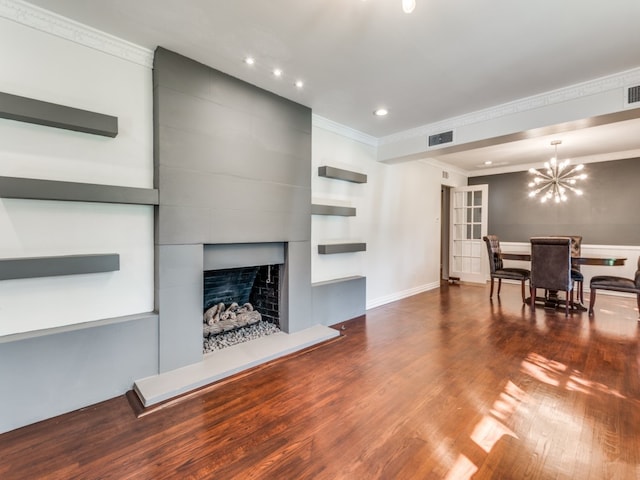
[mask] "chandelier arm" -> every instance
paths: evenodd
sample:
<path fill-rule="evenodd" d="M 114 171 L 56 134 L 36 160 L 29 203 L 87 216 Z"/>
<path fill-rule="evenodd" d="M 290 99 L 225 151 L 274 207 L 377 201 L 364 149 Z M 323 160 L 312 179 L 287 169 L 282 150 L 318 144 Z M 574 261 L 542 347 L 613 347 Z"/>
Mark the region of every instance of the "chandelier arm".
<path fill-rule="evenodd" d="M 577 166 L 575 167 L 569 171 L 566 172 L 559 176 L 559 178 L 563 179 L 570 175 L 572 175 L 577 172 L 583 170 L 578 167 L 580 166 Z"/>
<path fill-rule="evenodd" d="M 543 172 L 536 170 L 535 173 L 536 171 L 535 175 L 541 177 L 546 180 L 550 181 L 554 178 L 544 172 Z"/>
<path fill-rule="evenodd" d="M 548 189 L 551 185 L 550 183 L 546 183 L 544 184 L 538 188 L 536 190 L 532 191 L 534 196 L 538 194 L 539 193 L 541 193 Z"/>
<path fill-rule="evenodd" d="M 570 185 L 565 185 L 565 189 L 566 188 L 574 193 L 578 193 L 579 190 L 574 187 Z"/>
<path fill-rule="evenodd" d="M 568 182 L 578 180 L 583 180 L 584 178 L 581 174 L 580 175 L 576 175 L 571 177 L 567 177 L 560 179 L 563 182 Z"/>

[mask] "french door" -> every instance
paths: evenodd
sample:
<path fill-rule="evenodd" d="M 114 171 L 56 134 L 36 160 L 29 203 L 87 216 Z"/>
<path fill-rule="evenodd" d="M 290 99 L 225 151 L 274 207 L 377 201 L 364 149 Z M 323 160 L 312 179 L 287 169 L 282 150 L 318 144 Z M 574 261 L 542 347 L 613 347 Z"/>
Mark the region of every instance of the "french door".
<path fill-rule="evenodd" d="M 464 187 L 451 188 L 450 237 L 450 255 L 449 276 L 457 277 L 462 281 L 481 283 L 486 282 L 486 247 L 482 239 L 487 233 L 487 225 L 488 185 L 475 185 Z"/>

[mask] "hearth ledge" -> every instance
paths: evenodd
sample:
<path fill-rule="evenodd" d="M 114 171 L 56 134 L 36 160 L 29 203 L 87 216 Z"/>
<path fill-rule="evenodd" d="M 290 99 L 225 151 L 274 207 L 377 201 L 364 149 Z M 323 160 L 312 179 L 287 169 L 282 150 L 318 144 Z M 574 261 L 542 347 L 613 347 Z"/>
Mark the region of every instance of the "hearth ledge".
<path fill-rule="evenodd" d="M 230 376 L 253 367 L 304 349 L 339 336 L 339 331 L 322 325 L 316 325 L 307 329 L 290 334 L 281 332 L 226 348 L 222 350 L 206 354 L 200 362 L 157 375 L 136 381 L 133 389 L 144 406 L 148 407 Z"/>

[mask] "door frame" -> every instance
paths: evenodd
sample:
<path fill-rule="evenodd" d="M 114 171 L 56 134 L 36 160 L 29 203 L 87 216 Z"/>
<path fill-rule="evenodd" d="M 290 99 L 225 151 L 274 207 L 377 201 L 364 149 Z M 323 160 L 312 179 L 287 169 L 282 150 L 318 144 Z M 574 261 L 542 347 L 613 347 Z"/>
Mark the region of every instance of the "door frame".
<path fill-rule="evenodd" d="M 487 270 L 486 249 L 482 238 L 487 235 L 488 227 L 488 184 L 454 187 L 450 189 L 449 265 L 449 274 L 458 278 L 462 281 L 474 283 L 485 283 L 487 279 Z M 477 200 L 473 194 L 471 205 L 467 204 L 468 195 L 457 195 L 477 191 L 481 192 L 481 201 L 479 205 L 473 203 Z M 456 203 L 456 198 L 462 198 L 464 203 L 458 207 Z M 475 210 L 480 207 L 479 220 L 475 217 Z"/>

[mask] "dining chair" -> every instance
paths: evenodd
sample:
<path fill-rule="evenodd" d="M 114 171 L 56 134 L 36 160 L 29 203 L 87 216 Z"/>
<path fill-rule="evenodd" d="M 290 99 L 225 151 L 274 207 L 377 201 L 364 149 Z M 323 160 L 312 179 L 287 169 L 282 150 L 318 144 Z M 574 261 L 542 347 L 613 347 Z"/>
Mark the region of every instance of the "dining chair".
<path fill-rule="evenodd" d="M 639 320 L 640 318 L 640 256 L 638 260 L 637 268 L 634 279 L 632 279 L 616 276 L 601 275 L 592 277 L 590 283 L 590 292 L 589 315 L 593 315 L 593 310 L 595 302 L 597 289 L 631 293 L 635 293 L 637 298 L 637 304 L 639 312 Z"/>
<path fill-rule="evenodd" d="M 482 237 L 486 244 L 489 260 L 491 284 L 490 297 L 492 299 L 494 288 L 494 281 L 498 278 L 498 285 L 497 296 L 500 296 L 501 285 L 502 279 L 516 280 L 521 282 L 521 290 L 523 303 L 526 303 L 525 292 L 525 283 L 530 277 L 530 270 L 519 268 L 504 268 L 502 259 L 499 238 L 495 235 L 489 235 Z"/>
<path fill-rule="evenodd" d="M 579 265 L 576 264 L 571 266 L 571 272 L 572 278 L 575 284 L 574 288 L 576 292 L 577 300 L 584 305 L 584 289 L 583 285 L 584 281 L 584 276 Z M 566 237 L 571 239 L 571 257 L 581 257 L 581 250 L 582 236 L 576 235 L 562 235 L 561 237 Z"/>
<path fill-rule="evenodd" d="M 540 288 L 550 291 L 562 291 L 566 292 L 565 301 L 565 316 L 568 316 L 570 306 L 573 307 L 573 282 L 571 274 L 571 239 L 567 237 L 534 237 L 530 239 L 531 245 L 531 276 L 530 280 L 531 298 L 531 310 L 535 311 L 536 290 Z"/>

